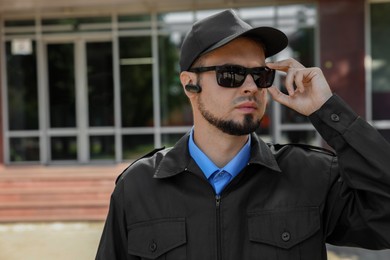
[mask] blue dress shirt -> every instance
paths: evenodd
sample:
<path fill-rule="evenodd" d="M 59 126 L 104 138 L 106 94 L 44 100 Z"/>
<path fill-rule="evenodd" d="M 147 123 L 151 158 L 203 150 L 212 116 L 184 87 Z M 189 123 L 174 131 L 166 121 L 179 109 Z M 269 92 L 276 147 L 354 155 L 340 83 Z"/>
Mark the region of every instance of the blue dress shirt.
<path fill-rule="evenodd" d="M 250 134 L 248 141 L 232 160 L 222 168 L 217 167 L 207 156 L 195 143 L 193 137 L 193 133 L 194 129 L 193 128 L 190 134 L 189 142 L 188 146 L 190 155 L 198 165 L 211 185 L 212 185 L 217 195 L 219 195 L 227 184 L 235 177 L 237 176 L 242 169 L 246 166 L 249 161 L 250 157 L 250 151 L 251 139 Z"/>

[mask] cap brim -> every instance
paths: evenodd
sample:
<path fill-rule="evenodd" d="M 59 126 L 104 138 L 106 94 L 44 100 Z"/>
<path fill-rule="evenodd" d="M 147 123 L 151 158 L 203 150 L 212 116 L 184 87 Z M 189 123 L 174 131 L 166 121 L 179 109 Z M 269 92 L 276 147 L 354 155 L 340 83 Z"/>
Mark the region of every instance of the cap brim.
<path fill-rule="evenodd" d="M 288 46 L 288 39 L 286 35 L 282 32 L 274 28 L 270 27 L 258 27 L 240 33 L 229 36 L 218 42 L 210 47 L 204 51 L 201 55 L 208 53 L 230 42 L 239 37 L 243 36 L 252 38 L 257 41 L 261 42 L 265 47 L 265 56 L 266 58 L 274 55 L 278 53 Z"/>

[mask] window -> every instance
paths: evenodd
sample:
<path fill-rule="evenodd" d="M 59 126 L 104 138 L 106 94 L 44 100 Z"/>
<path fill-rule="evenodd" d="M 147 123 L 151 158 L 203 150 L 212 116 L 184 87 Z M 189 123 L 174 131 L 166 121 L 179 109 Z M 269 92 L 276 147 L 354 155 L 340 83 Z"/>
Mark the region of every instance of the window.
<path fill-rule="evenodd" d="M 19 52 L 13 46 L 17 40 L 6 43 L 7 71 L 8 108 L 8 120 L 9 130 L 34 130 L 38 129 L 38 101 L 37 78 L 37 60 L 35 46 L 35 42 L 26 39 L 24 44 L 31 45 L 31 49 L 29 51 Z"/>
<path fill-rule="evenodd" d="M 152 69 L 153 60 L 151 50 L 151 36 L 140 36 L 138 37 L 120 37 L 119 42 L 120 55 L 121 95 L 122 127 L 138 127 L 153 126 L 153 92 Z"/>
<path fill-rule="evenodd" d="M 186 95 L 184 93 L 179 77 L 180 72 L 178 63 L 180 46 L 185 35 L 184 32 L 176 31 L 168 35 L 163 35 L 159 36 L 159 53 L 160 71 L 159 75 L 160 81 L 160 92 L 161 100 L 160 98 L 162 126 L 188 126 L 192 125 L 192 111 Z"/>
<path fill-rule="evenodd" d="M 88 92 L 88 100 L 89 126 L 93 127 L 104 126 L 114 126 L 114 100 L 113 77 L 113 67 L 112 42 L 89 42 L 86 47 L 87 51 L 87 70 Z"/>
<path fill-rule="evenodd" d="M 126 159 L 131 159 L 138 158 L 153 150 L 154 146 L 154 139 L 153 135 L 150 135 L 146 134 L 144 135 L 124 135 L 122 139 L 123 154 L 123 158 Z"/>
<path fill-rule="evenodd" d="M 92 160 L 111 160 L 111 161 L 115 159 L 115 147 L 114 136 L 91 136 L 90 139 L 90 156 Z"/>
<path fill-rule="evenodd" d="M 21 162 L 25 161 L 34 162 L 38 162 L 40 158 L 39 156 L 40 152 L 39 143 L 39 138 L 37 137 L 26 137 L 18 138 L 14 137 L 16 138 L 10 138 L 10 148 L 11 146 L 10 155 L 10 160 L 13 162 Z"/>
<path fill-rule="evenodd" d="M 51 159 L 54 160 L 77 160 L 77 138 L 75 137 L 52 137 L 51 140 Z"/>
<path fill-rule="evenodd" d="M 70 43 L 68 44 L 51 44 L 47 46 L 48 66 L 49 99 L 50 127 L 54 128 L 69 127 L 76 127 L 76 109 L 75 86 L 74 63 L 74 44 Z"/>
<path fill-rule="evenodd" d="M 375 3 L 371 4 L 371 45 L 372 67 L 372 118 L 377 124 L 379 129 L 388 129 L 381 132 L 385 138 L 390 141 L 390 61 L 390 50 L 388 46 L 390 46 L 390 30 L 388 25 L 390 24 L 390 2 L 383 3 Z"/>

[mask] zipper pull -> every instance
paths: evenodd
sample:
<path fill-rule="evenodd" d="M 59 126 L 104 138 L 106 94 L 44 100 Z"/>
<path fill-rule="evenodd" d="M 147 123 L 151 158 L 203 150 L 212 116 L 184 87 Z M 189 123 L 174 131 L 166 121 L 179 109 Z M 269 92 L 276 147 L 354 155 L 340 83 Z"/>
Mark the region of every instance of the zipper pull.
<path fill-rule="evenodd" d="M 220 195 L 216 195 L 216 207 L 219 208 L 221 200 L 221 196 Z"/>

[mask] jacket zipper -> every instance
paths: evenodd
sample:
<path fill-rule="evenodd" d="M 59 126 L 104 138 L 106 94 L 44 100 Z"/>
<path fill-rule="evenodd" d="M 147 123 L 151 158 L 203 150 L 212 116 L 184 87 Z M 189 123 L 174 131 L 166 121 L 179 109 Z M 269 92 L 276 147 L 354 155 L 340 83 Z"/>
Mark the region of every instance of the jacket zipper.
<path fill-rule="evenodd" d="M 222 253 L 221 236 L 221 232 L 220 213 L 220 209 L 221 197 L 220 195 L 216 195 L 215 197 L 216 209 L 216 219 L 217 245 L 217 260 L 222 260 Z M 200 177 L 191 172 L 186 168 L 185 171 L 186 171 L 190 173 L 194 176 L 198 178 Z M 203 181 L 209 184 L 209 182 L 208 181 L 203 179 L 204 178 L 199 178 Z M 214 191 L 214 190 L 210 185 L 210 187 L 212 190 L 213 193 Z"/>
<path fill-rule="evenodd" d="M 220 209 L 221 197 L 220 195 L 216 195 L 216 216 L 217 240 L 217 260 L 222 260 L 222 256 L 221 254 L 222 250 L 221 241 L 221 232 Z"/>

